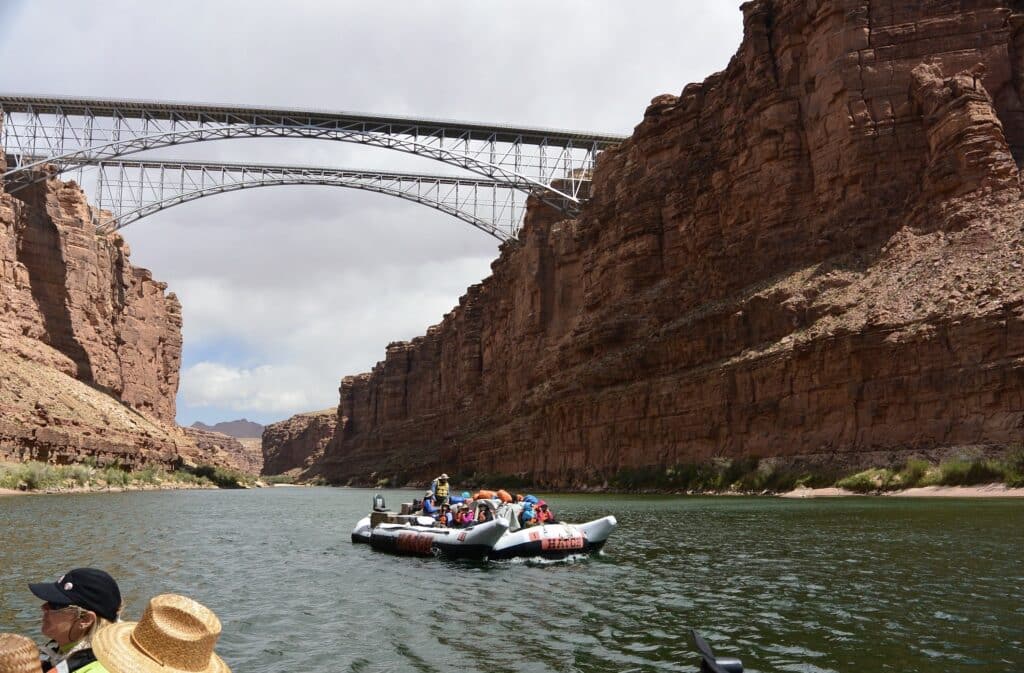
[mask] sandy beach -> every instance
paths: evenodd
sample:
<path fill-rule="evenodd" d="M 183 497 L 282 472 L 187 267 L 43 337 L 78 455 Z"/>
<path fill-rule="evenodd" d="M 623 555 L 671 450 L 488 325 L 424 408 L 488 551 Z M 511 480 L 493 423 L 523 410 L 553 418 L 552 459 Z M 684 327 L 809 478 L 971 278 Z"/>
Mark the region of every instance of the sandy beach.
<path fill-rule="evenodd" d="M 946 497 L 969 498 L 1008 497 L 1024 497 L 1024 488 L 1008 488 L 1003 484 L 987 484 L 971 486 L 935 486 L 919 487 L 879 494 L 885 497 Z M 860 494 L 848 490 L 832 487 L 826 488 L 799 488 L 778 496 L 784 498 L 818 498 L 855 496 L 876 497 L 878 494 Z"/>
<path fill-rule="evenodd" d="M 212 485 L 182 484 L 173 483 L 152 485 L 148 484 L 143 485 L 137 484 L 124 487 L 107 487 L 103 486 L 91 487 L 54 488 L 39 490 L 21 490 L 0 488 L 0 497 L 30 495 L 60 495 L 98 493 L 113 493 L 147 491 L 192 490 L 212 490 L 218 488 Z"/>

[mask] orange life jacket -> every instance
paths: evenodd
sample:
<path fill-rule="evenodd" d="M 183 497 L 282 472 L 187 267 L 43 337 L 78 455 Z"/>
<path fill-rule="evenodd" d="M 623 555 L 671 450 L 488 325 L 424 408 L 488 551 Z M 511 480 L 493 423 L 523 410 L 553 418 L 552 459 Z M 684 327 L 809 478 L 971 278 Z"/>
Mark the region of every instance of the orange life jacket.
<path fill-rule="evenodd" d="M 472 499 L 475 500 L 486 499 L 490 499 L 495 496 L 495 492 L 488 490 L 479 490 L 473 495 Z"/>
<path fill-rule="evenodd" d="M 508 503 L 512 502 L 512 496 L 508 492 L 503 489 L 499 489 L 495 495 L 504 503 Z"/>

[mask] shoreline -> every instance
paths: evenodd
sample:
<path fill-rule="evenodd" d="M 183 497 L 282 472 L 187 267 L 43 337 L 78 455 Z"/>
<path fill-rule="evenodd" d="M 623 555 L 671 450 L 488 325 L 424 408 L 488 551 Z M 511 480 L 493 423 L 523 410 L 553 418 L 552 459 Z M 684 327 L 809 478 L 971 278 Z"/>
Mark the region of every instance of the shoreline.
<path fill-rule="evenodd" d="M 214 485 L 180 484 L 169 483 L 156 485 L 134 485 L 122 487 L 81 487 L 52 489 L 28 490 L 8 489 L 0 488 L 0 498 L 5 497 L 37 495 L 63 495 L 101 493 L 114 493 L 152 491 L 206 490 L 247 490 L 246 488 L 232 489 L 225 489 Z M 253 488 L 271 487 L 269 484 L 264 486 L 254 486 Z"/>
<path fill-rule="evenodd" d="M 1009 488 L 1000 483 L 967 486 L 929 486 L 877 493 L 863 494 L 835 487 L 815 488 L 800 488 L 784 493 L 780 493 L 776 497 L 789 499 L 808 498 L 867 497 L 947 498 L 1024 498 L 1024 488 Z"/>
<path fill-rule="evenodd" d="M 1000 482 L 969 486 L 927 486 L 887 492 L 863 494 L 835 487 L 808 488 L 804 487 L 781 493 L 768 494 L 746 493 L 691 493 L 653 492 L 637 493 L 634 495 L 679 495 L 741 497 L 745 496 L 756 497 L 760 495 L 785 499 L 845 498 L 851 497 L 962 498 L 1024 498 L 1024 488 L 1009 488 Z M 158 485 L 136 485 L 124 487 L 103 487 L 99 488 L 79 487 L 64 489 L 22 490 L 0 488 L 0 498 L 31 495 L 62 495 L 92 493 L 115 493 L 149 491 L 204 490 L 248 490 L 244 489 L 223 489 L 216 486 L 184 484 L 162 484 Z M 285 487 L 304 488 L 306 484 L 260 484 L 249 488 L 278 488 Z M 594 490 L 565 493 L 595 494 Z"/>

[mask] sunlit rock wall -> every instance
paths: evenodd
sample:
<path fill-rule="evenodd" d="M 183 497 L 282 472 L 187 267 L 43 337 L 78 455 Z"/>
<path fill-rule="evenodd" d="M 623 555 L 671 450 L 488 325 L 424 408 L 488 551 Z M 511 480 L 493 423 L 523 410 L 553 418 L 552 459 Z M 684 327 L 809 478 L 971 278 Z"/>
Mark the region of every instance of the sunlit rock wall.
<path fill-rule="evenodd" d="M 590 200 L 578 219 L 559 221 L 533 212 L 517 245 L 506 246 L 487 280 L 469 289 L 452 313 L 413 342 L 392 344 L 374 371 L 342 381 L 338 431 L 317 468 L 331 479 L 365 481 L 384 473 L 422 480 L 442 470 L 464 474 L 524 474 L 551 486 L 599 484 L 622 469 L 699 461 L 718 456 L 789 456 L 835 464 L 969 445 L 1000 447 L 1019 441 L 1024 416 L 1024 288 L 1021 190 L 1017 163 L 1024 155 L 1022 16 L 1009 1 L 936 2 L 760 0 L 742 5 L 746 37 L 725 71 L 653 100 L 630 140 L 600 157 Z"/>

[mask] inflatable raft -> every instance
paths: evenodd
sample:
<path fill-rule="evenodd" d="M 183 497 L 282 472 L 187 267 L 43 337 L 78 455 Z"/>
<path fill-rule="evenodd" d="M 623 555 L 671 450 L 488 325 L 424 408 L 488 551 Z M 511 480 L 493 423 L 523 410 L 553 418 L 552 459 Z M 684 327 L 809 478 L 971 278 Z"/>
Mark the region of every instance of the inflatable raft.
<path fill-rule="evenodd" d="M 401 555 L 420 556 L 443 556 L 454 559 L 487 560 L 498 540 L 506 533 L 508 526 L 507 522 L 501 519 L 481 523 L 467 528 L 440 528 L 415 525 L 382 523 L 371 530 L 369 543 L 372 548 Z"/>
<path fill-rule="evenodd" d="M 480 560 L 504 560 L 516 558 L 535 558 L 559 560 L 574 556 L 591 554 L 600 551 L 617 525 L 616 517 L 608 516 L 582 524 L 554 523 L 525 527 L 519 526 L 517 506 L 511 505 L 497 505 L 487 499 L 474 504 L 477 518 L 481 519 L 481 510 L 488 510 L 489 519 L 464 528 L 437 528 L 430 517 L 407 514 L 396 515 L 386 510 L 379 496 L 375 500 L 374 513 L 360 520 L 352 531 L 352 543 L 366 543 L 375 549 L 395 554 L 420 556 L 443 555 L 450 558 L 464 558 Z"/>
<path fill-rule="evenodd" d="M 571 556 L 591 554 L 600 551 L 616 526 L 618 520 L 613 516 L 606 517 L 582 524 L 552 523 L 523 528 L 516 531 L 510 531 L 500 538 L 487 557 L 493 560 L 503 560 L 515 558 L 540 558 L 552 560 L 561 560 Z"/>

